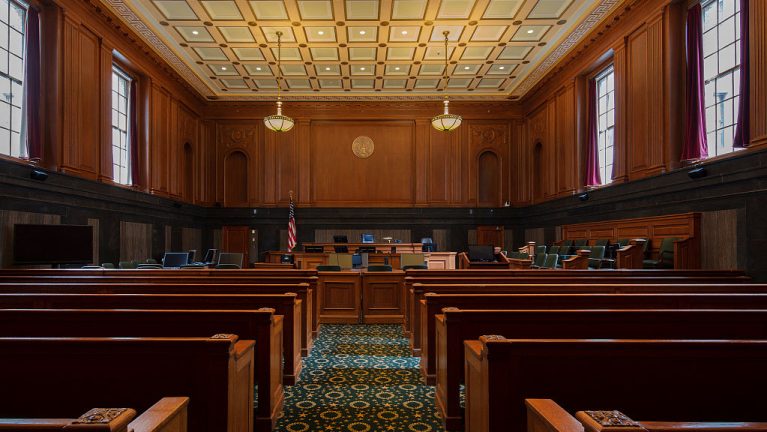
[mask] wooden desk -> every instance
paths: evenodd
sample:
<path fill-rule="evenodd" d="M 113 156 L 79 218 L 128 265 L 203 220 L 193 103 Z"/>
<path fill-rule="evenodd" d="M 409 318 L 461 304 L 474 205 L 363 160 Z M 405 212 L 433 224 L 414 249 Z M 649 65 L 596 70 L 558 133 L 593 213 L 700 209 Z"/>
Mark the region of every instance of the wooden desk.
<path fill-rule="evenodd" d="M 372 272 L 352 270 L 337 272 L 319 272 L 318 289 L 318 315 L 319 323 L 402 323 L 404 319 L 404 272 L 399 270 L 388 272 Z"/>

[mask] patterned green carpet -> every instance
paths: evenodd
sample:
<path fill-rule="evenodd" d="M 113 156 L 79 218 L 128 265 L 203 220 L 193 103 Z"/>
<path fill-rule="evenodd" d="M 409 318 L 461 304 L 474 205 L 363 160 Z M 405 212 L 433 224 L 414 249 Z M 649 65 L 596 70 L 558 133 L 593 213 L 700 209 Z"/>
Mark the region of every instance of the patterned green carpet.
<path fill-rule="evenodd" d="M 330 325 L 324 324 L 310 356 L 305 359 L 300 382 L 294 386 L 285 388 L 285 408 L 276 430 L 293 432 L 312 431 L 333 431 L 354 432 L 377 431 L 443 431 L 434 400 L 434 387 L 425 385 L 421 380 L 418 368 L 420 359 L 410 356 L 407 339 L 402 336 L 401 325 Z"/>

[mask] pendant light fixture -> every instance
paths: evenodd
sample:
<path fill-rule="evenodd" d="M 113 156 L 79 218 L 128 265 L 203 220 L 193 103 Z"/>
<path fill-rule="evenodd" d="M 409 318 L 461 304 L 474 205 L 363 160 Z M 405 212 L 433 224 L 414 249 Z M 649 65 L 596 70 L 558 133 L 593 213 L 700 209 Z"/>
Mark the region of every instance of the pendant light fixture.
<path fill-rule="evenodd" d="M 295 123 L 293 119 L 287 116 L 282 115 L 282 102 L 280 96 L 281 78 L 281 38 L 283 34 L 281 31 L 277 31 L 276 34 L 278 40 L 277 63 L 277 114 L 265 117 L 264 120 L 265 126 L 269 129 L 276 132 L 286 132 L 292 129 Z"/>
<path fill-rule="evenodd" d="M 439 131 L 448 132 L 455 130 L 461 125 L 462 120 L 461 116 L 449 113 L 449 107 L 448 109 L 449 102 L 447 94 L 443 103 L 444 105 L 444 113 L 436 116 L 432 119 L 432 126 Z M 444 91 L 447 91 L 449 77 L 448 74 L 448 39 L 449 31 L 444 31 L 443 34 L 445 37 L 445 57 L 444 82 Z"/>

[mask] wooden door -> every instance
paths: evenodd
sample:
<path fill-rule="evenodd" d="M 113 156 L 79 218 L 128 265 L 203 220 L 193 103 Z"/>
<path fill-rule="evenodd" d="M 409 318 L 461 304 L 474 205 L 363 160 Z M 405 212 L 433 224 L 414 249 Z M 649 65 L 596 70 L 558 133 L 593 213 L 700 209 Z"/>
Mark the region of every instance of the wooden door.
<path fill-rule="evenodd" d="M 476 231 L 477 233 L 476 237 L 478 245 L 492 245 L 496 247 L 504 247 L 504 226 L 479 226 Z"/>
<path fill-rule="evenodd" d="M 249 267 L 250 260 L 249 255 L 250 246 L 249 245 L 249 227 L 245 226 L 224 226 L 222 229 L 222 252 L 233 253 L 243 253 L 243 268 Z"/>

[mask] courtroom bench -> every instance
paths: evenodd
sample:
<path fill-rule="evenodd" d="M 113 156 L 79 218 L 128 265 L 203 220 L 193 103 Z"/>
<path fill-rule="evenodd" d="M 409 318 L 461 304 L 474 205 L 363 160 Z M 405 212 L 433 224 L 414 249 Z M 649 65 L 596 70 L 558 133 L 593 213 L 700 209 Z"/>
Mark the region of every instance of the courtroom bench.
<path fill-rule="evenodd" d="M 501 336 L 483 336 L 478 340 L 465 340 L 466 368 L 466 430 L 472 432 L 523 432 L 527 430 L 525 399 L 552 398 L 569 411 L 601 407 L 615 407 L 641 418 L 658 418 L 673 421 L 693 421 L 710 422 L 729 421 L 762 422 L 767 421 L 763 395 L 767 380 L 767 372 L 764 367 L 767 357 L 767 341 L 611 340 L 577 340 L 506 339 Z"/>
<path fill-rule="evenodd" d="M 189 396 L 189 432 L 251 432 L 253 428 L 253 341 L 241 340 L 235 335 L 216 335 L 202 338 L 54 338 L 0 337 L 0 382 L 4 383 L 0 396 L 0 417 L 64 417 L 73 412 L 82 412 L 92 406 L 132 407 L 138 411 L 148 410 L 157 400 L 168 394 Z"/>
<path fill-rule="evenodd" d="M 639 294 L 608 294 L 600 293 L 580 294 L 568 293 L 510 294 L 491 294 L 461 293 L 439 294 L 428 291 L 421 302 L 420 334 L 422 343 L 420 369 L 428 384 L 433 385 L 436 381 L 435 326 L 434 316 L 442 313 L 443 308 L 453 308 L 475 310 L 511 309 L 515 310 L 578 309 L 767 309 L 767 285 L 764 285 L 764 294 L 705 293 L 661 293 Z"/>
<path fill-rule="evenodd" d="M 302 311 L 302 316 L 305 322 L 304 327 L 312 329 L 310 335 L 302 337 L 302 352 L 305 357 L 312 344 L 312 336 L 316 336 L 318 329 L 318 324 L 315 311 L 316 301 L 317 271 L 312 269 L 308 270 L 296 269 L 241 269 L 237 270 L 223 269 L 66 269 L 0 269 L 0 283 L 6 281 L 26 282 L 29 277 L 45 277 L 48 282 L 67 281 L 72 281 L 72 277 L 83 278 L 77 282 L 84 282 L 88 279 L 103 282 L 122 282 L 126 280 L 141 282 L 184 283 L 191 284 L 198 283 L 235 284 L 281 284 L 304 283 L 309 284 L 311 299 L 301 297 L 304 303 Z"/>
<path fill-rule="evenodd" d="M 165 397 L 153 405 L 146 411 L 137 417 L 135 410 L 128 408 L 93 408 L 77 418 L 68 419 L 58 418 L 0 418 L 0 431 L 69 431 L 108 432 L 187 432 L 187 407 L 189 399 L 185 397 Z"/>
<path fill-rule="evenodd" d="M 13 293 L 33 292 L 68 293 L 171 293 L 190 294 L 194 293 L 269 294 L 296 293 L 301 302 L 301 355 L 306 356 L 311 348 L 313 339 L 312 323 L 314 291 L 307 282 L 285 282 L 275 279 L 265 282 L 261 280 L 252 281 L 239 279 L 231 280 L 207 278 L 202 277 L 190 278 L 157 279 L 147 280 L 131 277 L 113 279 L 105 277 L 88 277 L 82 281 L 82 277 L 66 278 L 42 276 L 38 277 L 24 277 L 22 281 L 10 281 L 0 276 L 0 292 Z M 17 279 L 12 276 L 7 279 Z"/>
<path fill-rule="evenodd" d="M 623 413 L 617 410 L 579 411 L 573 416 L 551 399 L 526 399 L 528 431 L 568 432 L 604 432 L 620 430 L 627 432 L 759 432 L 767 431 L 767 423 L 749 422 L 723 422 L 657 421 L 635 421 Z"/>
<path fill-rule="evenodd" d="M 257 345 L 254 356 L 255 370 L 249 374 L 251 392 L 257 385 L 258 393 L 258 403 L 249 405 L 254 414 L 256 428 L 260 431 L 270 431 L 275 424 L 283 403 L 282 368 L 282 316 L 273 315 L 273 308 L 253 311 L 148 310 L 86 309 L 0 309 L 0 336 L 8 337 L 197 337 L 208 334 L 235 334 L 244 339 L 254 340 Z M 194 409 L 199 401 L 193 398 L 190 406 L 194 418 Z"/>
<path fill-rule="evenodd" d="M 275 294 L 105 294 L 17 293 L 9 294 L 0 292 L 0 309 L 154 309 L 169 310 L 173 309 L 186 310 L 256 310 L 262 308 L 273 308 L 276 315 L 283 315 L 283 351 L 285 367 L 282 379 L 284 385 L 293 385 L 297 380 L 302 367 L 300 342 L 301 322 L 301 301 L 295 293 Z"/>
<path fill-rule="evenodd" d="M 464 379 L 464 353 L 462 347 L 465 340 L 476 339 L 483 335 L 500 334 L 512 339 L 647 339 L 652 338 L 675 339 L 767 339 L 767 310 L 503 310 L 460 310 L 448 308 L 435 317 L 436 324 L 435 335 L 436 365 L 436 400 L 448 430 L 462 427 L 462 411 L 460 407 L 460 385 Z"/>
<path fill-rule="evenodd" d="M 542 293 L 549 292 L 576 293 L 669 292 L 698 292 L 689 288 L 688 284 L 700 286 L 700 292 L 759 292 L 759 288 L 746 285 L 751 279 L 743 276 L 701 277 L 694 276 L 686 277 L 636 277 L 632 276 L 616 277 L 603 276 L 585 277 L 566 277 L 494 278 L 476 276 L 467 278 L 451 277 L 426 278 L 422 277 L 417 279 L 405 278 L 407 313 L 406 326 L 410 341 L 410 346 L 414 356 L 419 356 L 422 344 L 421 335 L 417 330 L 421 327 L 420 301 L 425 293 L 429 291 L 441 293 Z M 712 286 L 716 284 L 727 284 L 726 287 Z M 612 288 L 607 285 L 617 286 Z"/>

